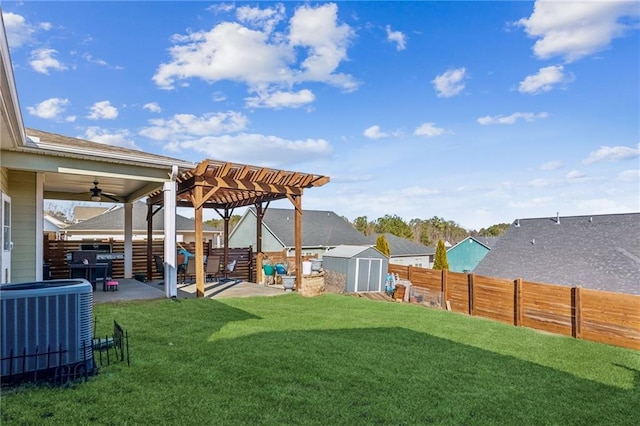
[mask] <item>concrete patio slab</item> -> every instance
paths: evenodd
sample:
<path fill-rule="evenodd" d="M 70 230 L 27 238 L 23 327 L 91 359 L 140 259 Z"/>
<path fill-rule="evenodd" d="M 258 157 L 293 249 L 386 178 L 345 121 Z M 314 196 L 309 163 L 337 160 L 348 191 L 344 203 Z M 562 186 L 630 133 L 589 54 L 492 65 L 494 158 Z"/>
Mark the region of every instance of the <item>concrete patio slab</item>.
<path fill-rule="evenodd" d="M 118 279 L 119 284 L 117 291 L 102 291 L 101 285 L 93 294 L 94 303 L 114 302 L 120 300 L 132 300 L 155 299 L 165 298 L 164 286 L 161 281 L 155 281 L 143 283 L 133 279 Z M 211 283 L 205 283 L 205 297 L 219 299 L 219 298 L 242 297 L 265 296 L 274 296 L 286 294 L 282 286 L 276 285 L 265 287 L 264 285 L 243 281 L 232 281 L 224 283 L 213 282 Z M 196 298 L 196 284 L 189 284 L 187 285 L 178 285 L 178 298 Z"/>

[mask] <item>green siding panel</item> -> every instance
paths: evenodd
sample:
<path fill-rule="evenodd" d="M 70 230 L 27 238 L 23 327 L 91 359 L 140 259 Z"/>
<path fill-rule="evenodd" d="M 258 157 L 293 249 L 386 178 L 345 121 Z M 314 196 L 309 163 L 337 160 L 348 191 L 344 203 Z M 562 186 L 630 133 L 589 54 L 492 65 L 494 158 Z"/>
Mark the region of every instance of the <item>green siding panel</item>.
<path fill-rule="evenodd" d="M 12 207 L 12 240 L 14 244 L 11 256 L 11 282 L 35 281 L 36 275 L 35 267 L 36 263 L 36 239 L 43 236 L 36 236 L 36 173 L 10 170 L 8 175 L 9 189 L 8 193 L 11 197 Z"/>
<path fill-rule="evenodd" d="M 483 245 L 472 239 L 468 239 L 463 241 L 459 244 L 451 248 L 447 253 L 447 260 L 449 264 L 449 270 L 453 272 L 468 272 L 473 271 L 478 264 L 489 251 L 489 249 Z"/>

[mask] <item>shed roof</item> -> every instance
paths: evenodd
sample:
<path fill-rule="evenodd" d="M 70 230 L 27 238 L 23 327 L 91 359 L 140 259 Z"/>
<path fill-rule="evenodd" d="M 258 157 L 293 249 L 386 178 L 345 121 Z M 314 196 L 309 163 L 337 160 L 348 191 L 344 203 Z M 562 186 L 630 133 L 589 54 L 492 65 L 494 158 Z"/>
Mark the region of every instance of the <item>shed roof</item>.
<path fill-rule="evenodd" d="M 331 257 L 344 258 L 351 258 L 356 257 L 366 251 L 372 250 L 376 253 L 380 255 L 380 257 L 386 257 L 383 253 L 379 252 L 375 247 L 367 246 L 341 245 L 327 251 L 323 256 Z"/>
<path fill-rule="evenodd" d="M 558 224 L 556 217 L 517 219 L 473 271 L 480 275 L 514 279 L 519 277 L 528 281 L 558 284 L 625 293 L 640 294 L 640 213 L 561 217 Z"/>

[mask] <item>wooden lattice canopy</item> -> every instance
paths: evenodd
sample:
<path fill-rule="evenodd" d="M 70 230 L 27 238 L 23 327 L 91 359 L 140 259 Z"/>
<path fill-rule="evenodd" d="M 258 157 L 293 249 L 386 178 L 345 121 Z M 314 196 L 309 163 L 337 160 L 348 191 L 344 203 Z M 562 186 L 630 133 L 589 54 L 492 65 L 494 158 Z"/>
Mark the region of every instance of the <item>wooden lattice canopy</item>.
<path fill-rule="evenodd" d="M 318 187 L 329 182 L 329 177 L 319 175 L 240 164 L 210 160 L 204 160 L 193 169 L 183 173 L 177 177 L 177 207 L 197 207 L 220 209 L 231 209 L 281 199 L 301 196 L 305 188 Z M 157 190 L 148 197 L 147 204 L 163 205 L 163 195 L 162 190 Z M 194 195 L 201 190 L 201 195 Z"/>

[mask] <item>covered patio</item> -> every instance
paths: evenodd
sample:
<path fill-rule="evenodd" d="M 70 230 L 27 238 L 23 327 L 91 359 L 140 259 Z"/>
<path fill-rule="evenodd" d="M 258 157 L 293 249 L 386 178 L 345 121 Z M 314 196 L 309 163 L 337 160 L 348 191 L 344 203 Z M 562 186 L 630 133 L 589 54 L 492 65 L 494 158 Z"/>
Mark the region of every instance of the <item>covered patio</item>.
<path fill-rule="evenodd" d="M 296 289 L 299 289 L 302 277 L 302 198 L 304 189 L 321 186 L 329 182 L 329 177 L 313 174 L 211 160 L 204 160 L 192 169 L 177 175 L 174 182 L 166 183 L 163 189 L 152 192 L 147 199 L 149 225 L 153 215 L 163 208 L 175 212 L 176 207 L 188 207 L 194 209 L 196 232 L 195 268 L 196 272 L 196 297 L 205 297 L 205 278 L 202 228 L 203 222 L 203 209 L 213 209 L 224 221 L 224 266 L 228 263 L 229 258 L 228 254 L 229 222 L 234 210 L 239 207 L 254 206 L 258 215 L 256 245 L 257 261 L 256 265 L 257 281 L 260 281 L 262 269 L 262 218 L 271 201 L 288 199 L 294 207 L 295 263 Z M 176 214 L 165 214 L 165 290 L 168 296 L 177 296 L 177 254 L 175 236 L 175 223 L 169 223 Z M 150 242 L 149 242 L 147 273 L 150 277 L 153 268 Z"/>

